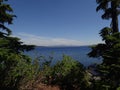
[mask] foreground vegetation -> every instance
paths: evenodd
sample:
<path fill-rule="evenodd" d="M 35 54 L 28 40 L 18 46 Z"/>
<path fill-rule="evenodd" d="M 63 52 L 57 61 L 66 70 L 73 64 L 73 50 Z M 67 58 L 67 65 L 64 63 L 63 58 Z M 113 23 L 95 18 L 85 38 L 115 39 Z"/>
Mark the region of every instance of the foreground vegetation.
<path fill-rule="evenodd" d="M 7 26 L 6 28 L 6 24 L 12 24 L 13 20 L 16 16 L 12 14 L 13 11 L 10 5 L 5 3 L 8 0 L 0 0 L 0 90 L 24 90 L 28 89 L 30 90 L 34 90 L 37 85 L 55 86 L 59 87 L 59 89 L 64 90 L 120 90 L 120 59 L 120 34 L 118 26 L 118 18 L 119 12 L 120 0 L 96 0 L 98 5 L 97 10 L 102 10 L 105 12 L 102 16 L 103 19 L 111 19 L 111 27 L 107 27 L 103 28 L 100 32 L 100 35 L 105 43 L 97 44 L 99 45 L 92 46 L 92 50 L 88 55 L 91 57 L 102 57 L 103 61 L 101 65 L 96 65 L 95 70 L 98 74 L 97 77 L 95 76 L 91 73 L 79 62 L 72 59 L 71 57 L 63 55 L 63 59 L 59 61 L 54 65 L 51 66 L 52 57 L 51 59 L 51 56 L 49 60 L 45 60 L 45 58 L 41 57 L 37 57 L 37 58 L 33 60 L 29 57 L 26 55 L 24 55 L 24 51 L 28 51 L 34 49 L 34 45 L 26 45 L 21 42 L 19 38 L 10 36 L 12 32 Z M 41 60 L 43 60 L 42 62 L 41 64 Z"/>

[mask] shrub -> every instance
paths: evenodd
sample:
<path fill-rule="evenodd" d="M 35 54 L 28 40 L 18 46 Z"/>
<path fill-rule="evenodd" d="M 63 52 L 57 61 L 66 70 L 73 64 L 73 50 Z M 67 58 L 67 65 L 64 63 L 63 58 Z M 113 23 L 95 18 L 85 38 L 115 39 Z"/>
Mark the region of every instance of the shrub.
<path fill-rule="evenodd" d="M 48 69 L 47 73 L 45 73 L 46 79 L 44 80 L 47 80 L 48 84 L 55 85 L 59 85 L 62 90 L 80 90 L 80 89 L 84 90 L 89 86 L 87 74 L 85 71 L 85 69 L 81 63 L 72 59 L 71 57 L 64 55 L 63 54 L 63 58 L 62 60 L 57 62 L 55 65 Z"/>

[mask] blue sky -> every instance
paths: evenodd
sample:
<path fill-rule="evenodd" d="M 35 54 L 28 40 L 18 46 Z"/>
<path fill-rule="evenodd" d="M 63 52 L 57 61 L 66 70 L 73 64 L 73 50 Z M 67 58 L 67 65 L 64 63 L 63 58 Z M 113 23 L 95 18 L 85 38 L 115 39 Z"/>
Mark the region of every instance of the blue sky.
<path fill-rule="evenodd" d="M 110 21 L 108 20 L 102 20 L 101 17 L 102 11 L 97 13 L 96 10 L 96 5 L 97 7 L 96 0 L 9 0 L 9 2 L 8 2 L 12 7 L 14 11 L 14 14 L 18 16 L 14 20 L 14 24 L 9 26 L 12 29 L 14 37 L 15 36 L 17 36 L 21 38 L 23 42 L 24 42 L 27 44 L 33 44 L 41 46 L 45 46 L 64 45 L 71 46 L 71 45 L 75 46 L 84 45 L 88 45 L 95 44 L 101 42 L 101 38 L 98 33 L 103 27 L 108 26 L 109 26 Z"/>

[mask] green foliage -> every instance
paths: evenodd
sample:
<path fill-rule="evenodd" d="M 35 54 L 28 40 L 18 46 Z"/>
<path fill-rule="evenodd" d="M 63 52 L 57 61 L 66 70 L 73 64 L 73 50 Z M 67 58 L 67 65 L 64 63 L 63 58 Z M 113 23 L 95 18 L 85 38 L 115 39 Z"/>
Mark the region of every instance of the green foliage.
<path fill-rule="evenodd" d="M 13 11 L 10 5 L 4 2 L 8 0 L 0 0 L 0 89 L 9 89 L 19 89 L 17 88 L 24 84 L 33 77 L 35 72 L 33 67 L 31 59 L 27 56 L 23 54 L 24 51 L 28 51 L 33 49 L 35 47 L 32 45 L 26 45 L 21 42 L 19 38 L 15 37 L 10 37 L 12 31 L 7 27 L 4 25 L 8 24 L 12 24 L 13 22 L 13 18 L 16 17 L 16 16 L 12 14 Z"/>
<path fill-rule="evenodd" d="M 103 28 L 100 32 L 101 33 L 99 33 L 102 38 L 102 40 L 106 43 L 95 45 L 97 46 L 92 47 L 92 51 L 88 54 L 90 57 L 102 57 L 103 61 L 102 64 L 98 65 L 98 67 L 97 68 L 101 76 L 100 75 L 101 79 L 102 80 L 93 82 L 93 88 L 96 90 L 117 90 L 118 86 L 119 88 L 120 82 L 120 76 L 119 78 L 120 74 L 119 72 L 120 70 L 120 33 L 118 27 L 118 17 L 119 13 L 118 13 L 120 6 L 119 8 L 120 4 L 120 0 L 96 0 L 98 5 L 97 10 L 97 11 L 102 9 L 104 12 L 104 14 L 102 16 L 103 19 L 107 19 L 111 18 L 112 20 L 110 29 L 109 27 L 107 27 Z"/>
<path fill-rule="evenodd" d="M 8 0 L 0 0 L 0 28 L 6 31 L 7 32 L 0 32 L 0 37 L 4 37 L 11 34 L 11 30 L 7 27 L 5 26 L 6 22 L 8 24 L 12 24 L 14 16 L 15 18 L 16 16 L 12 14 L 13 11 L 10 5 L 8 4 L 3 3 Z"/>
<path fill-rule="evenodd" d="M 102 43 L 91 47 L 92 49 L 92 50 L 88 55 L 91 57 L 100 57 L 105 58 L 106 57 L 107 59 L 107 55 L 108 56 L 108 57 L 112 55 L 113 56 L 116 57 L 116 54 L 118 58 L 119 57 L 120 45 L 120 38 L 117 37 L 120 36 L 120 33 L 117 33 L 111 34 L 111 32 L 108 33 L 108 29 L 102 29 L 100 33 L 101 37 L 102 36 L 104 42 L 105 40 L 105 43 Z M 112 54 L 110 55 L 107 54 Z"/>
<path fill-rule="evenodd" d="M 120 90 L 120 87 L 118 87 L 117 90 Z"/>
<path fill-rule="evenodd" d="M 96 11 L 103 10 L 104 12 L 104 14 L 102 16 L 103 19 L 108 19 L 112 17 L 113 10 L 114 8 L 115 12 L 117 12 L 119 14 L 118 12 L 120 11 L 116 8 L 119 8 L 120 4 L 120 1 L 118 0 L 96 0 L 97 4 L 99 4 L 96 9 Z M 115 5 L 112 5 L 113 4 Z"/>
<path fill-rule="evenodd" d="M 96 1 L 98 5 L 96 9 L 96 11 L 103 10 L 104 12 L 102 16 L 103 19 L 112 19 L 111 24 L 112 32 L 114 33 L 119 32 L 118 25 L 118 16 L 120 13 L 119 14 L 120 4 L 120 0 L 96 0 Z"/>
<path fill-rule="evenodd" d="M 24 42 L 21 42 L 19 38 L 15 37 L 8 37 L 4 38 L 0 38 L 0 44 L 1 42 L 0 47 L 0 48 L 4 48 L 9 50 L 9 52 L 18 53 L 24 52 L 25 51 L 29 51 L 33 49 L 34 49 L 34 45 L 26 45 L 22 43 Z"/>
<path fill-rule="evenodd" d="M 104 36 L 105 38 L 105 44 L 99 44 L 94 47 L 93 48 L 91 52 L 90 51 L 89 56 L 94 57 L 102 57 L 103 61 L 103 63 L 102 64 L 98 66 L 98 70 L 101 75 L 101 79 L 103 79 L 99 82 L 96 82 L 98 83 L 97 86 L 99 83 L 99 87 L 102 87 L 102 85 L 109 86 L 109 89 L 104 89 L 107 90 L 116 90 L 117 86 L 118 88 L 120 83 L 120 77 L 119 79 L 120 73 L 119 74 L 120 68 L 120 52 L 119 54 L 120 50 L 120 38 L 117 37 L 120 35 L 120 33 L 112 33 L 114 34 L 109 34 Z M 96 83 L 95 85 L 96 88 Z M 102 81 L 103 80 L 105 81 Z"/>
<path fill-rule="evenodd" d="M 57 62 L 54 66 L 46 70 L 48 71 L 46 73 L 44 72 L 46 78 L 45 79 L 45 80 L 47 84 L 58 85 L 61 87 L 61 90 L 80 90 L 80 89 L 84 90 L 89 87 L 89 83 L 88 81 L 89 79 L 82 64 L 81 64 L 77 61 L 73 60 L 71 57 L 67 56 L 64 55 L 62 60 Z"/>
<path fill-rule="evenodd" d="M 0 52 L 0 61 L 1 59 L 0 64 L 0 87 L 19 87 L 17 86 L 21 83 L 20 82 L 24 80 L 25 83 L 25 80 L 32 78 L 33 73 L 32 71 L 32 67 L 31 60 L 30 58 L 26 56 L 21 54 L 9 53 L 8 54 L 7 50 L 4 50 L 4 52 Z"/>

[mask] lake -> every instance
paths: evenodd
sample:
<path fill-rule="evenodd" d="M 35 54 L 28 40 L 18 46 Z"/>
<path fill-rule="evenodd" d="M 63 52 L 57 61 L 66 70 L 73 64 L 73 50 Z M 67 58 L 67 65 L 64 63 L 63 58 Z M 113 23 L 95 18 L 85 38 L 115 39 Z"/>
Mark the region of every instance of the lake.
<path fill-rule="evenodd" d="M 41 47 L 37 46 L 35 49 L 26 53 L 28 55 L 32 58 L 35 58 L 39 56 L 45 56 L 46 58 L 46 59 L 50 57 L 48 56 L 53 56 L 53 60 L 52 63 L 55 64 L 58 60 L 62 60 L 63 55 L 67 55 L 71 57 L 75 60 L 79 61 L 81 63 L 86 67 L 92 64 L 99 63 L 97 64 L 101 63 L 101 59 L 99 58 L 90 58 L 86 55 L 91 51 L 91 48 L 87 46 L 81 46 L 77 47 L 79 46 L 76 46 L 72 47 L 74 46 L 66 47 Z"/>

